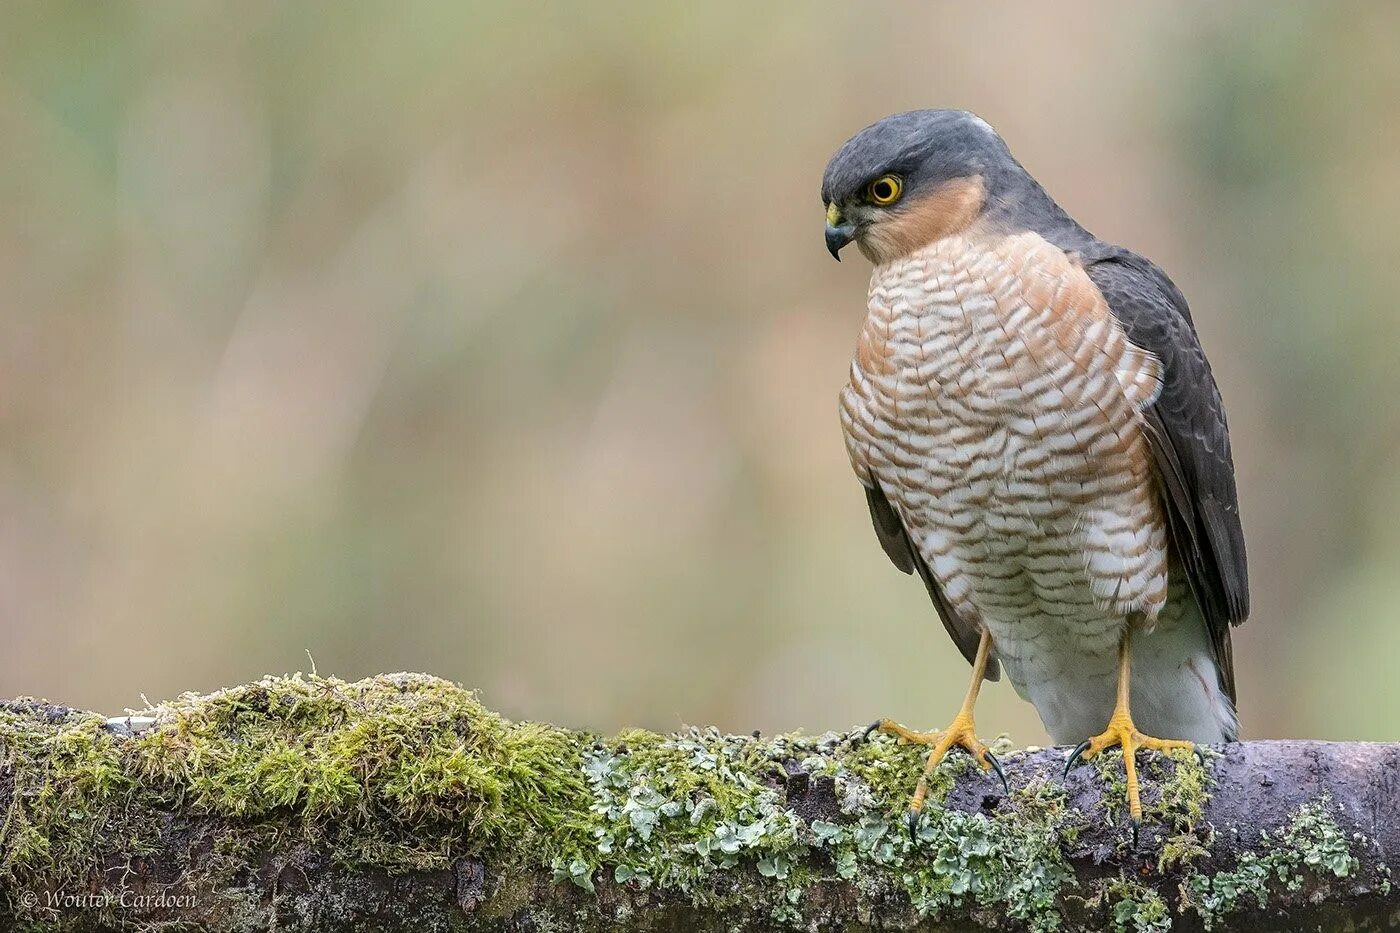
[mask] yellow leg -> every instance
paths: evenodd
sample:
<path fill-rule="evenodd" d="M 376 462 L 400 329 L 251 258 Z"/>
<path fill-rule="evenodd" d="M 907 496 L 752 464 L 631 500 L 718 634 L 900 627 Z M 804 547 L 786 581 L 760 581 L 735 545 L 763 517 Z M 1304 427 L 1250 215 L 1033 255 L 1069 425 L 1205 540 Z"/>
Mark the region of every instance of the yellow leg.
<path fill-rule="evenodd" d="M 1136 751 L 1141 748 L 1163 751 L 1195 748 L 1190 741 L 1160 739 L 1145 735 L 1137 729 L 1132 719 L 1130 705 L 1131 652 L 1132 622 L 1125 629 L 1120 645 L 1116 704 L 1105 731 L 1081 744 L 1071 755 L 1066 767 L 1066 774 L 1080 758 L 1088 760 L 1107 748 L 1122 746 L 1130 815 L 1135 824 L 1141 821 L 1142 810 L 1135 756 Z"/>
<path fill-rule="evenodd" d="M 986 670 L 990 654 L 991 640 L 989 633 L 983 630 L 973 665 L 972 679 L 961 708 L 946 730 L 931 732 L 916 732 L 888 719 L 877 722 L 868 731 L 883 731 L 897 736 L 901 742 L 929 745 L 931 749 L 910 805 L 908 816 L 911 832 L 915 827 L 928 793 L 928 779 L 933 771 L 952 747 L 957 746 L 966 749 L 984 770 L 994 770 L 1001 779 L 1004 789 L 1008 789 L 1005 773 L 996 757 L 975 735 L 973 710 Z"/>

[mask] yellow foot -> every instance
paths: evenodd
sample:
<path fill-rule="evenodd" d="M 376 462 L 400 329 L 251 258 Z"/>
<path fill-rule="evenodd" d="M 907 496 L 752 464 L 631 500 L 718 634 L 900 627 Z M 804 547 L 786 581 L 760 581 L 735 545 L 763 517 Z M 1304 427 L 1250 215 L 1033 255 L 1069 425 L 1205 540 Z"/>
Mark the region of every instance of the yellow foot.
<path fill-rule="evenodd" d="M 1119 745 L 1123 752 L 1130 815 L 1135 825 L 1141 822 L 1142 810 L 1135 752 L 1139 749 L 1149 749 L 1163 751 L 1178 749 L 1194 749 L 1194 744 L 1188 741 L 1159 739 L 1145 735 L 1136 728 L 1130 716 L 1115 712 L 1104 732 L 1083 742 L 1071 753 L 1065 768 L 1066 777 L 1078 761 L 1090 759 L 1106 749 Z"/>
<path fill-rule="evenodd" d="M 931 746 L 924 770 L 919 779 L 907 813 L 907 820 L 911 834 L 915 832 L 928 791 L 928 778 L 950 749 L 956 746 L 968 751 L 982 769 L 994 771 L 1000 779 L 1005 793 L 1009 793 L 1009 785 L 1001 763 L 988 747 L 976 737 L 972 716 L 960 712 L 946 730 L 927 732 L 915 732 L 887 718 L 872 724 L 866 731 L 866 735 L 878 731 L 895 735 L 901 744 L 918 744 Z"/>

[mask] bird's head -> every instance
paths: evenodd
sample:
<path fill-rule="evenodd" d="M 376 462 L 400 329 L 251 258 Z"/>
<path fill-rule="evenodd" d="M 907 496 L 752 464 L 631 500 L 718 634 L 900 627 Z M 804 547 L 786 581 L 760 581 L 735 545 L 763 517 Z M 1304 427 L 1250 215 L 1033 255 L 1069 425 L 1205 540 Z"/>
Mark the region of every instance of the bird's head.
<path fill-rule="evenodd" d="M 841 147 L 827 164 L 822 183 L 822 197 L 826 210 L 825 240 L 830 253 L 839 260 L 839 250 L 853 240 L 872 263 L 888 263 L 930 242 L 965 229 L 981 217 L 989 202 L 989 192 L 1009 173 L 1020 170 L 999 136 L 987 123 L 970 112 L 950 110 L 920 110 L 893 115 L 864 128 Z"/>

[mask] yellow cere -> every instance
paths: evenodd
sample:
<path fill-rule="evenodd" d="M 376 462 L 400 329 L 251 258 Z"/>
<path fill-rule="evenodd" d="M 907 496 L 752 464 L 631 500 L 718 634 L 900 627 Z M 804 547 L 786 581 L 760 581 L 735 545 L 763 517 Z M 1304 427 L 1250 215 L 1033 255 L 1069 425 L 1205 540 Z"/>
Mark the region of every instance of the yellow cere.
<path fill-rule="evenodd" d="M 839 225 L 841 221 L 841 212 L 837 205 L 833 202 L 828 205 L 826 213 L 826 222 L 828 225 L 835 226 Z"/>

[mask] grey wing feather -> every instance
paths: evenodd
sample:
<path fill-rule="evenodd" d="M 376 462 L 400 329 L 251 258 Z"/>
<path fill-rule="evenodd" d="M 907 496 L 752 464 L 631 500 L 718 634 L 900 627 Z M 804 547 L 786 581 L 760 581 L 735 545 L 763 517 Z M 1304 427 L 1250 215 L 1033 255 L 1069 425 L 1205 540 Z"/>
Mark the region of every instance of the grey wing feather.
<path fill-rule="evenodd" d="M 945 597 L 927 565 L 909 540 L 902 521 L 878 484 L 865 487 L 867 501 L 875 531 L 882 547 L 896 567 L 907 574 L 918 572 L 945 628 L 967 661 L 973 663 L 981 635 L 980 630 L 960 617 Z M 996 681 L 1001 677 L 999 663 L 994 658 L 988 661 L 985 680 Z"/>
<path fill-rule="evenodd" d="M 1236 695 L 1229 627 L 1243 623 L 1249 612 L 1247 563 L 1230 442 L 1222 401 L 1192 322 L 1185 298 L 1161 269 L 1145 259 L 1121 248 L 1100 244 L 1101 248 L 1081 251 L 1085 269 L 1134 344 L 1155 354 L 1163 365 L 1163 388 L 1145 415 L 1168 519 L 1169 535 L 1209 628 L 1224 688 L 1233 701 Z"/>

